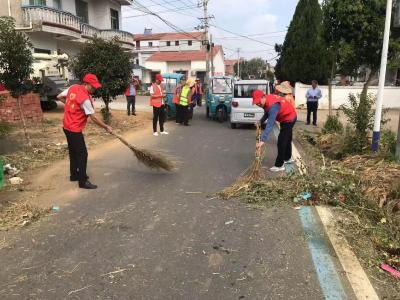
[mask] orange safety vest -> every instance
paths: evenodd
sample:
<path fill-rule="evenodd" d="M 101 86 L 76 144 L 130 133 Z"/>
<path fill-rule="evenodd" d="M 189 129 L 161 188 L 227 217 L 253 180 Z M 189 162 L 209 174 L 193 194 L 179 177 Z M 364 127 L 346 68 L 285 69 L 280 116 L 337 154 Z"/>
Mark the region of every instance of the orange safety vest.
<path fill-rule="evenodd" d="M 180 86 L 176 86 L 178 87 L 175 87 L 173 95 L 173 103 L 177 105 L 179 105 L 180 101 L 180 93 L 182 89 L 182 87 Z"/>
<path fill-rule="evenodd" d="M 293 107 L 294 108 L 296 109 L 295 100 L 294 96 L 291 94 L 286 94 L 284 98 L 286 102 L 291 104 Z"/>
<path fill-rule="evenodd" d="M 201 82 L 200 84 L 195 83 L 194 88 L 194 92 L 195 94 L 199 94 L 201 95 L 203 94 L 203 90 Z"/>
<path fill-rule="evenodd" d="M 150 98 L 150 106 L 157 107 L 161 107 L 163 104 L 163 97 L 164 91 L 162 85 L 158 86 L 157 84 L 153 83 L 152 86 L 154 94 L 151 96 L 154 96 Z"/>

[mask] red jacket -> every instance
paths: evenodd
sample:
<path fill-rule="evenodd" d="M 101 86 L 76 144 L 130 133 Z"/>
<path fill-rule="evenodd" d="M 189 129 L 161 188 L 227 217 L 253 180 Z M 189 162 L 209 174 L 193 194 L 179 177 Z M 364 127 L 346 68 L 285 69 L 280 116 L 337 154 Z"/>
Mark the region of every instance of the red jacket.
<path fill-rule="evenodd" d="M 78 133 L 83 131 L 86 125 L 88 116 L 86 115 L 84 110 L 81 108 L 81 104 L 86 100 L 90 100 L 93 107 L 93 103 L 89 93 L 83 85 L 75 84 L 70 87 L 67 94 L 65 106 L 64 111 L 63 128 L 69 131 Z"/>
<path fill-rule="evenodd" d="M 280 109 L 276 119 L 278 122 L 283 123 L 292 122 L 297 116 L 295 109 L 292 104 L 288 102 L 283 98 L 273 94 L 270 94 L 266 96 L 266 102 L 264 108 L 266 112 L 270 109 L 271 106 L 277 103 L 280 103 L 281 108 Z"/>

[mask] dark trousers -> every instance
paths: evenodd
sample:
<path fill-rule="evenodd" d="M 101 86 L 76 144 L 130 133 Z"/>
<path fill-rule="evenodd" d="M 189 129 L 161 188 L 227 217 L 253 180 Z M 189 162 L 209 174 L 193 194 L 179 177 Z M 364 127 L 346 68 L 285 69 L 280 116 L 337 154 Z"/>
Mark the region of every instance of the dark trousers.
<path fill-rule="evenodd" d="M 177 104 L 176 105 L 176 123 L 182 124 L 180 123 L 184 122 L 182 120 L 181 105 Z"/>
<path fill-rule="evenodd" d="M 313 123 L 315 126 L 317 122 L 317 118 L 318 102 L 316 101 L 314 102 L 307 102 L 307 124 L 310 124 L 311 113 L 313 113 Z"/>
<path fill-rule="evenodd" d="M 278 145 L 278 155 L 276 159 L 275 166 L 278 167 L 282 167 L 284 163 L 284 161 L 286 161 L 290 159 L 292 155 L 292 150 L 293 128 L 296 121 L 285 123 L 280 123 L 280 132 L 278 138 L 277 147 Z"/>
<path fill-rule="evenodd" d="M 135 96 L 126 96 L 127 102 L 127 111 L 129 116 L 131 113 L 131 111 L 133 115 L 135 112 Z M 132 111 L 131 109 L 132 107 Z"/>
<path fill-rule="evenodd" d="M 82 132 L 78 133 L 72 132 L 65 129 L 64 128 L 64 132 L 66 136 L 68 145 L 70 162 L 70 174 L 71 178 L 78 178 L 80 184 L 84 184 L 87 179 L 86 169 L 87 171 L 87 164 L 88 154 L 84 138 Z"/>
<path fill-rule="evenodd" d="M 202 106 L 202 95 L 200 94 L 194 94 L 193 96 L 193 100 L 194 104 L 197 104 L 198 106 Z"/>
<path fill-rule="evenodd" d="M 162 107 L 154 107 L 153 105 L 153 132 L 157 132 L 157 123 L 159 123 L 161 133 L 162 132 L 164 131 L 164 125 L 165 109 L 165 105 L 160 106 Z"/>

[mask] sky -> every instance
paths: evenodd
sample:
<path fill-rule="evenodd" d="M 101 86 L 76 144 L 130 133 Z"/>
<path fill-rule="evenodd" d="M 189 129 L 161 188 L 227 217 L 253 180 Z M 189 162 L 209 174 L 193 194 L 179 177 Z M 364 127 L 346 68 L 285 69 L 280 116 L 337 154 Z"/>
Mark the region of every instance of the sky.
<path fill-rule="evenodd" d="M 210 30 L 214 43 L 223 45 L 226 59 L 238 59 L 237 48 L 240 48 L 240 56 L 248 59 L 256 57 L 260 57 L 274 64 L 276 55 L 273 47 L 274 43 L 282 43 L 285 37 L 286 32 L 294 13 L 298 0 L 209 0 L 208 8 L 209 16 L 212 16 Z M 198 18 L 203 16 L 203 8 L 197 8 L 197 0 L 134 0 L 133 3 L 140 3 L 181 29 L 185 31 L 193 31 L 201 22 Z M 147 15 L 136 9 L 135 5 L 123 8 L 122 15 L 122 29 L 134 33 L 143 33 L 145 28 L 152 28 L 153 33 L 162 32 L 175 32 L 155 16 Z M 249 36 L 256 41 L 240 37 L 234 34 Z"/>

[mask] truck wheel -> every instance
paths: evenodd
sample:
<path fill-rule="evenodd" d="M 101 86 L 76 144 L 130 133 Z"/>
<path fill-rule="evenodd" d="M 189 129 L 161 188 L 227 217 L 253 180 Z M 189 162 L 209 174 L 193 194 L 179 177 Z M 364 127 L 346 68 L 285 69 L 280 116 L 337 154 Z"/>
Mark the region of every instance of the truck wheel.
<path fill-rule="evenodd" d="M 237 128 L 237 124 L 235 123 L 231 123 L 231 127 L 232 129 L 236 129 Z"/>

